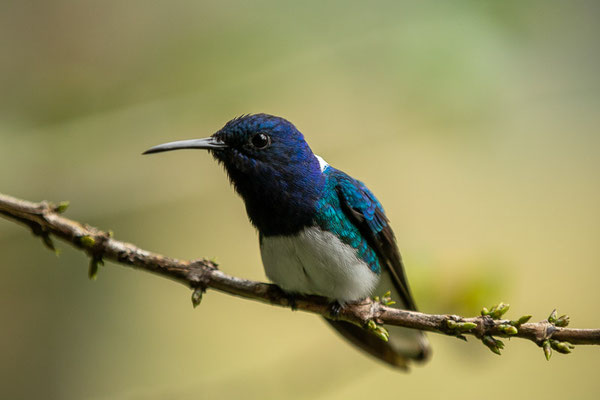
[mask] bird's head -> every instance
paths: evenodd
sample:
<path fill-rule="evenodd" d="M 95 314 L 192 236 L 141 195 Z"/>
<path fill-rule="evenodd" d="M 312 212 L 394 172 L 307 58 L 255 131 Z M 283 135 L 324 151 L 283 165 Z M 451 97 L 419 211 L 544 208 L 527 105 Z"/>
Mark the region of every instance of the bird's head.
<path fill-rule="evenodd" d="M 213 154 L 215 158 L 224 164 L 228 172 L 240 172 L 245 174 L 264 173 L 267 169 L 284 173 L 290 173 L 292 169 L 303 168 L 305 172 L 314 162 L 315 157 L 303 136 L 292 123 L 282 118 L 264 114 L 258 114 L 239 117 L 228 122 L 222 129 L 215 133 L 212 137 L 228 146 L 222 151 L 214 151 Z"/>
<path fill-rule="evenodd" d="M 166 143 L 150 148 L 144 154 L 183 149 L 206 149 L 224 166 L 235 188 L 245 200 L 248 213 L 253 223 L 262 230 L 263 220 L 270 213 L 280 214 L 282 218 L 290 218 L 289 212 L 312 208 L 324 184 L 320 164 L 302 135 L 293 124 L 282 118 L 265 114 L 255 114 L 238 117 L 226 123 L 224 127 L 208 138 L 188 140 Z"/>

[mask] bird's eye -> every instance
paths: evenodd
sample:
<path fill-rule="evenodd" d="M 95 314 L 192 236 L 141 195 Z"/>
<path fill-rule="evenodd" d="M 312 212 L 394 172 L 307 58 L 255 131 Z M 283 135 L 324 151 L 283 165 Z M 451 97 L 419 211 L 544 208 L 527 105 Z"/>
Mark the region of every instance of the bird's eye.
<path fill-rule="evenodd" d="M 258 149 L 263 149 L 267 147 L 270 143 L 270 138 L 267 134 L 263 133 L 257 133 L 251 137 L 250 142 L 252 146 Z"/>

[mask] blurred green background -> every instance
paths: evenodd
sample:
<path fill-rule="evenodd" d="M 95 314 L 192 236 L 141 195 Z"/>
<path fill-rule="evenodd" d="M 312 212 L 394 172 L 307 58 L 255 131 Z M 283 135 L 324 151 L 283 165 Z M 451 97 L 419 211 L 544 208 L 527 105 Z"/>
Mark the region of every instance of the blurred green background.
<path fill-rule="evenodd" d="M 476 314 L 481 307 L 504 301 L 513 304 L 509 317 L 530 313 L 540 321 L 555 307 L 571 316 L 575 327 L 599 327 L 600 168 L 599 2 L 497 1 L 420 2 L 278 1 L 50 1 L 1 2 L 0 11 L 0 191 L 31 200 L 72 201 L 66 216 L 114 231 L 117 238 L 178 258 L 216 257 L 224 271 L 240 277 L 264 280 L 255 233 L 220 167 L 203 152 L 181 152 L 153 157 L 140 157 L 141 151 L 164 141 L 209 136 L 231 118 L 244 113 L 265 112 L 289 118 L 305 135 L 314 150 L 332 164 L 365 181 L 385 205 L 396 232 L 417 301 L 424 312 Z M 418 398 L 502 399 L 528 397 L 598 399 L 600 383 L 596 376 L 600 353 L 597 347 L 577 347 L 573 354 L 545 360 L 540 349 L 528 342 L 513 339 L 499 358 L 479 343 L 430 334 L 435 352 L 430 363 L 401 375 L 351 348 L 316 317 L 209 292 L 198 309 L 191 309 L 190 292 L 175 283 L 109 263 L 101 269 L 97 281 L 87 281 L 87 257 L 63 244 L 57 258 L 23 228 L 2 219 L 0 229 L 0 397 L 4 399 L 143 399 L 264 398 L 315 399 Z"/>

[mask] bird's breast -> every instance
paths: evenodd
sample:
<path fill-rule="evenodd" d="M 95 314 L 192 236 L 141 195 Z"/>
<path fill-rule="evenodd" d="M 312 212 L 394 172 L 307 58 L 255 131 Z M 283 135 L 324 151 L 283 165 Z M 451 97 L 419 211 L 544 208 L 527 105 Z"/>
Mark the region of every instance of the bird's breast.
<path fill-rule="evenodd" d="M 371 270 L 366 262 L 359 258 L 356 249 L 341 241 L 335 234 L 315 226 L 310 226 L 293 235 L 268 236 L 262 237 L 260 249 L 263 263 L 267 277 L 286 291 L 292 293 L 321 295 L 343 303 L 362 299 L 372 294 L 373 290 L 377 284 L 379 276 Z"/>

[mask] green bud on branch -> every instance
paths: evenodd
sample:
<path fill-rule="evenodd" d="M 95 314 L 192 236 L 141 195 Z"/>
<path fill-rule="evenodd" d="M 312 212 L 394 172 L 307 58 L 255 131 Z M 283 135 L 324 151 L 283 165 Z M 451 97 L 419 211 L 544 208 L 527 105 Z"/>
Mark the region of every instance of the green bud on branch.
<path fill-rule="evenodd" d="M 95 239 L 91 236 L 87 235 L 80 237 L 80 242 L 82 245 L 83 246 L 87 248 L 92 248 L 95 244 Z"/>
<path fill-rule="evenodd" d="M 508 335 L 515 335 L 518 333 L 518 329 L 514 326 L 506 324 L 502 324 L 497 327 L 505 334 Z"/>
<path fill-rule="evenodd" d="M 552 348 L 553 349 L 560 353 L 565 354 L 569 354 L 574 347 L 573 345 L 567 342 L 562 342 L 552 339 L 550 339 L 550 344 Z"/>
<path fill-rule="evenodd" d="M 549 361 L 552 355 L 552 351 L 551 344 L 549 340 L 545 340 L 542 345 L 543 351 L 546 358 Z"/>
<path fill-rule="evenodd" d="M 494 319 L 499 319 L 509 310 L 510 306 L 509 304 L 505 304 L 501 302 L 497 305 L 493 306 L 492 308 L 488 310 L 488 309 L 484 307 L 481 312 L 482 317 L 483 316 L 489 316 Z"/>
<path fill-rule="evenodd" d="M 533 316 L 529 315 L 525 315 L 516 320 L 514 320 L 510 322 L 510 324 L 518 328 L 523 324 L 528 322 L 531 318 Z"/>
<path fill-rule="evenodd" d="M 457 325 L 457 322 L 453 320 L 449 319 L 446 322 L 447 327 L 450 329 L 456 329 Z"/>
<path fill-rule="evenodd" d="M 57 213 L 61 214 L 65 212 L 69 206 L 70 205 L 69 201 L 63 201 L 54 207 L 54 211 Z"/>
<path fill-rule="evenodd" d="M 477 324 L 472 322 L 464 322 L 458 324 L 458 330 L 462 332 L 467 332 L 477 327 Z"/>
<path fill-rule="evenodd" d="M 558 327 L 565 327 L 569 325 L 570 319 L 568 315 L 563 315 L 559 317 L 554 324 Z"/>
<path fill-rule="evenodd" d="M 90 261 L 88 273 L 88 276 L 90 280 L 96 280 L 99 268 L 99 265 L 104 265 L 103 259 L 101 257 L 93 256 Z"/>
<path fill-rule="evenodd" d="M 194 308 L 195 308 L 201 304 L 202 299 L 204 291 L 200 288 L 195 288 L 192 294 L 192 303 Z"/>
<path fill-rule="evenodd" d="M 500 340 L 496 339 L 491 336 L 487 335 L 486 335 L 481 338 L 484 345 L 486 345 L 492 352 L 496 354 L 501 355 L 501 354 L 500 350 L 504 348 L 504 343 Z"/>
<path fill-rule="evenodd" d="M 382 341 L 388 342 L 389 338 L 389 333 L 386 328 L 377 324 L 373 320 L 369 320 L 367 324 L 367 328 L 374 334 L 379 337 Z"/>

